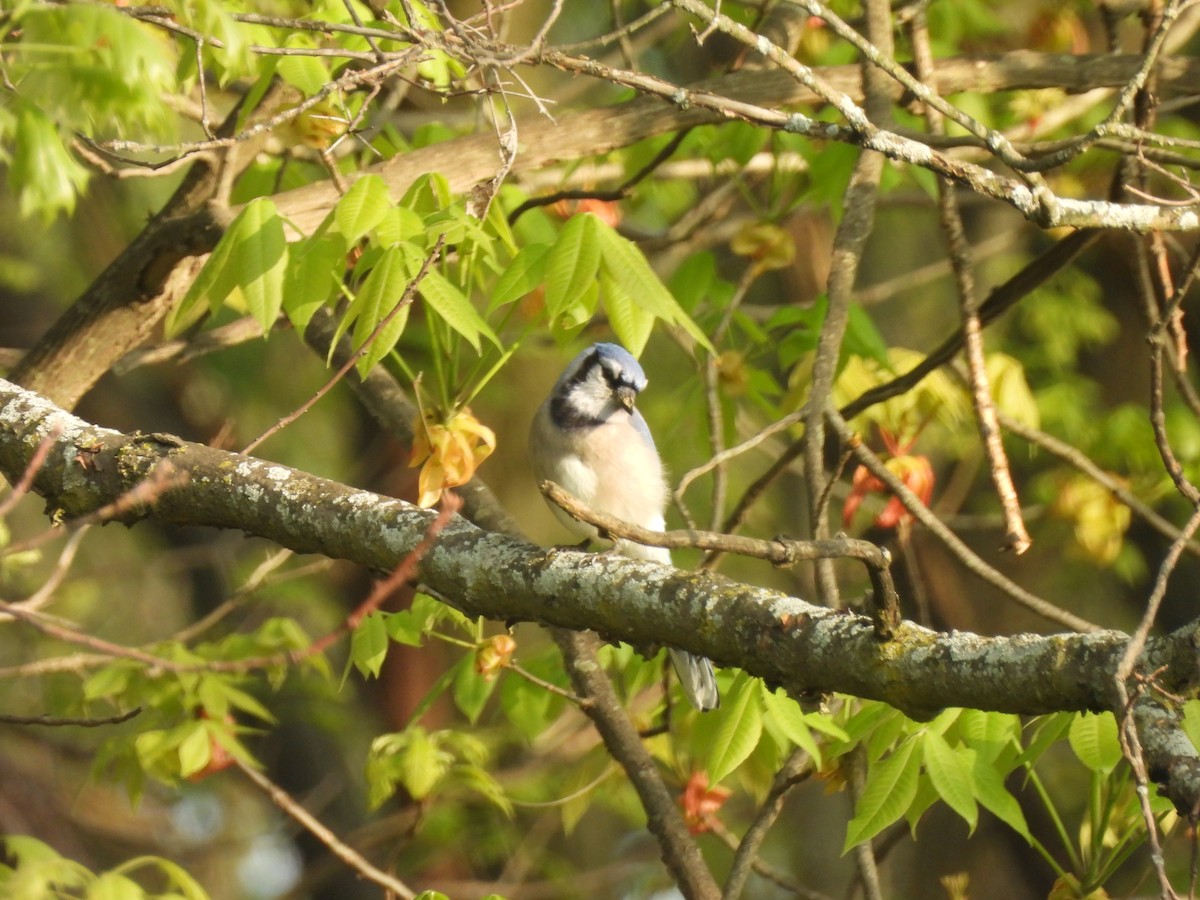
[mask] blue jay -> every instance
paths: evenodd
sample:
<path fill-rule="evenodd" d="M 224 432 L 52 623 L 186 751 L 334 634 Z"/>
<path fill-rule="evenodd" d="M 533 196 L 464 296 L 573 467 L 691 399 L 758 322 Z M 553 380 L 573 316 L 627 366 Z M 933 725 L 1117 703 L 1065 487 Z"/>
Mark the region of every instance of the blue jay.
<path fill-rule="evenodd" d="M 647 424 L 635 405 L 636 398 L 648 381 L 637 360 L 623 347 L 610 343 L 598 343 L 581 352 L 566 368 L 533 420 L 530 437 L 531 458 L 536 478 L 559 484 L 589 508 L 656 531 L 664 530 L 667 489 L 661 462 Z M 720 698 L 710 660 L 673 648 L 669 652 L 687 698 L 701 712 L 718 707 Z M 627 557 L 671 564 L 669 550 L 618 540 L 614 549 Z M 552 504 L 553 513 L 577 538 L 596 539 L 599 533 L 591 526 L 575 520 Z"/>

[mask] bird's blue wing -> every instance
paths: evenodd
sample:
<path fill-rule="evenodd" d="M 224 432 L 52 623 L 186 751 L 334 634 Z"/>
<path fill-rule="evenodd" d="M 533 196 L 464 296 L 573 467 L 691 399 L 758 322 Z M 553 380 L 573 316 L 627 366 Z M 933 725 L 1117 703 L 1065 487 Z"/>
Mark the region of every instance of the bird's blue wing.
<path fill-rule="evenodd" d="M 630 416 L 632 425 L 649 449 L 657 454 L 656 446 L 649 428 L 644 418 L 639 411 L 635 409 Z"/>

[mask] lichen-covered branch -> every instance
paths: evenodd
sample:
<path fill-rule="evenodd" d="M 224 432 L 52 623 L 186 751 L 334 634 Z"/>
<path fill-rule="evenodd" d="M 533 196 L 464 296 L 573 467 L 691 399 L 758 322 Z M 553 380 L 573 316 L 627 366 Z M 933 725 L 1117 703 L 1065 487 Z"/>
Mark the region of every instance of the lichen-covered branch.
<path fill-rule="evenodd" d="M 593 631 L 642 646 L 663 641 L 744 669 L 790 691 L 838 691 L 882 700 L 919 716 L 949 705 L 1025 713 L 1113 708 L 1111 678 L 1129 637 L 1118 631 L 1042 636 L 987 637 L 964 633 L 942 634 L 902 622 L 893 641 L 878 642 L 868 617 L 831 611 L 778 592 L 738 583 L 710 573 L 694 573 L 620 557 L 539 548 L 455 519 L 420 564 L 420 579 L 465 611 L 499 620 L 524 620 Z M 350 560 L 375 570 L 390 570 L 425 534 L 434 512 L 283 466 L 162 435 L 124 434 L 90 425 L 34 394 L 0 379 L 0 471 L 15 477 L 46 434 L 57 426 L 62 431 L 33 488 L 66 517 L 82 516 L 129 491 L 165 459 L 190 476 L 187 484 L 159 495 L 153 505 L 128 512 L 126 521 L 151 517 L 162 522 L 231 528 L 266 537 L 292 549 Z M 1165 668 L 1158 680 L 1175 690 L 1194 678 L 1190 629 L 1148 643 L 1140 669 Z"/>
<path fill-rule="evenodd" d="M 1085 634 L 985 636 L 957 632 L 942 634 L 902 621 L 890 641 L 879 641 L 868 617 L 818 607 L 782 593 L 735 582 L 708 572 L 695 573 L 621 557 L 540 548 L 454 519 L 420 563 L 419 579 L 467 613 L 504 621 L 533 621 L 575 630 L 592 629 L 608 639 L 646 646 L 666 642 L 744 670 L 792 693 L 834 691 L 881 700 L 920 718 L 952 705 L 1027 714 L 1118 708 L 1113 676 L 1128 645 L 1129 635 L 1113 630 Z M 0 379 L 0 473 L 15 481 L 48 435 L 58 434 L 33 486 L 55 512 L 73 518 L 107 505 L 147 478 L 164 459 L 189 476 L 185 483 L 157 495 L 153 504 L 130 509 L 123 518 L 238 529 L 296 550 L 350 560 L 375 570 L 389 570 L 421 541 L 436 513 L 283 466 L 162 435 L 121 433 L 89 424 L 32 393 Z M 1184 810 L 1200 803 L 1200 759 L 1165 710 L 1151 715 L 1141 709 L 1134 714 L 1155 728 L 1144 736 L 1151 773 L 1157 777 L 1187 776 L 1185 783 L 1168 785 L 1169 796 Z M 1147 642 L 1136 670 L 1155 673 L 1156 683 L 1175 693 L 1195 685 L 1197 628 L 1193 625 Z"/>

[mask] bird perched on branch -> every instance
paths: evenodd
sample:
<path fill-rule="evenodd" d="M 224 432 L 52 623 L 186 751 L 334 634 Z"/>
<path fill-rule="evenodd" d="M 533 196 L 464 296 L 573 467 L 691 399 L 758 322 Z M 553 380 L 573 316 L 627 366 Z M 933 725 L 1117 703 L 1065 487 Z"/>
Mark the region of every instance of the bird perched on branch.
<path fill-rule="evenodd" d="M 567 367 L 534 418 L 529 439 L 535 477 L 559 484 L 588 508 L 658 532 L 664 530 L 667 490 L 662 464 L 645 420 L 635 406 L 637 395 L 647 386 L 647 379 L 637 360 L 623 347 L 610 343 L 598 343 L 581 352 Z M 669 652 L 688 701 L 701 712 L 720 705 L 713 668 L 709 660 L 672 647 Z M 614 549 L 627 557 L 671 564 L 670 550 L 617 539 Z M 576 520 L 551 503 L 555 516 L 574 534 L 583 539 L 597 539 L 597 529 Z"/>

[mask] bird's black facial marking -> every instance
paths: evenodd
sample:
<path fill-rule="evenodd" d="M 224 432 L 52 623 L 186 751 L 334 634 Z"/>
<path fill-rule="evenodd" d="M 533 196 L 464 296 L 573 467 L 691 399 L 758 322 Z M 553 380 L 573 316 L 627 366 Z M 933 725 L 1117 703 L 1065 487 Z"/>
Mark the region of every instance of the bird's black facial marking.
<path fill-rule="evenodd" d="M 568 429 L 600 426 L 620 410 L 627 412 L 631 410 L 633 397 L 645 386 L 643 382 L 624 370 L 620 362 L 596 349 L 582 361 L 572 376 L 550 402 L 550 414 L 557 425 Z"/>

